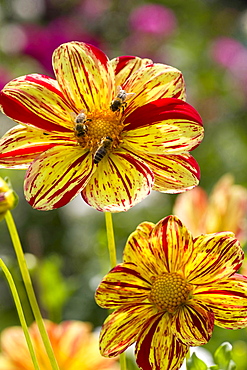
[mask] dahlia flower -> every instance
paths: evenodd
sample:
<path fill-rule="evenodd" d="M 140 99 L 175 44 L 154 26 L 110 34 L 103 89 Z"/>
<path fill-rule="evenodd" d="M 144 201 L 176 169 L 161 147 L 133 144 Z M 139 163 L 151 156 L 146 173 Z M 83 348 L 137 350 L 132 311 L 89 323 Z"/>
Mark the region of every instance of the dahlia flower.
<path fill-rule="evenodd" d="M 100 211 L 118 212 L 127 210 L 145 198 L 152 189 L 170 193 L 182 192 L 197 185 L 199 178 L 199 168 L 195 159 L 188 153 L 201 143 L 203 135 L 202 121 L 196 110 L 185 102 L 185 88 L 182 73 L 175 68 L 161 64 L 154 64 L 151 60 L 128 56 L 124 56 L 109 60 L 105 54 L 94 46 L 77 42 L 71 42 L 62 45 L 55 50 L 53 56 L 53 66 L 56 79 L 35 73 L 14 79 L 3 88 L 0 95 L 1 111 L 19 124 L 7 132 L 0 141 L 0 168 L 27 169 L 24 184 L 25 197 L 32 207 L 42 210 L 49 210 L 63 206 L 80 193 L 85 202 Z"/>

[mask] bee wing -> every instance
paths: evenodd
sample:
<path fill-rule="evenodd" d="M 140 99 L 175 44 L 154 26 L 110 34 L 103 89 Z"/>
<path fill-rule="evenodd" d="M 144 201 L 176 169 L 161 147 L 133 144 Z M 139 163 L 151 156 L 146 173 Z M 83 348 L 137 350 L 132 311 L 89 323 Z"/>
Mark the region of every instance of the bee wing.
<path fill-rule="evenodd" d="M 126 93 L 126 97 L 125 101 L 129 100 L 129 99 L 135 95 L 137 94 L 133 93 Z"/>
<path fill-rule="evenodd" d="M 116 94 L 115 92 L 116 96 L 115 94 L 116 97 L 120 92 L 122 89 L 120 85 L 119 84 L 116 88 Z"/>
<path fill-rule="evenodd" d="M 78 115 L 74 112 L 69 112 L 70 115 L 72 120 L 75 121 L 75 120 L 77 116 Z"/>

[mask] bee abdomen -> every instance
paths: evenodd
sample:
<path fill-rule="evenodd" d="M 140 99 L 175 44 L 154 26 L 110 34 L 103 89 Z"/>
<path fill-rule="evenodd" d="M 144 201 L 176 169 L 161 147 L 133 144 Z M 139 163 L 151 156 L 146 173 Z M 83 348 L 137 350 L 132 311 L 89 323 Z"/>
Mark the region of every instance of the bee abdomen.
<path fill-rule="evenodd" d="M 103 159 L 107 152 L 105 149 L 106 148 L 99 148 L 96 152 L 94 156 L 94 164 L 97 164 Z"/>

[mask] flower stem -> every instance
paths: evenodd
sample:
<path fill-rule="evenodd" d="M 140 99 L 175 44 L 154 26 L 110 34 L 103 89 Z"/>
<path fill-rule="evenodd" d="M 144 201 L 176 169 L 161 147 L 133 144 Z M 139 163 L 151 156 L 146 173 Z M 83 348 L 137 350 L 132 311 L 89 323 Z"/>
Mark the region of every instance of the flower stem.
<path fill-rule="evenodd" d="M 112 216 L 111 212 L 105 212 L 106 229 L 107 233 L 108 247 L 110 259 L 111 268 L 115 267 L 117 263 L 116 252 L 115 242 L 114 233 L 113 227 Z M 125 353 L 121 353 L 123 354 L 120 354 L 120 364 L 121 370 L 126 370 L 126 358 Z"/>
<path fill-rule="evenodd" d="M 0 260 L 0 266 L 2 269 L 8 282 L 11 291 L 16 307 L 17 311 L 20 321 L 26 340 L 31 357 L 35 370 L 40 370 L 34 350 L 33 346 L 28 329 L 23 311 L 18 293 L 14 281 L 10 272 L 7 267 L 2 260 L 1 258 Z"/>
<path fill-rule="evenodd" d="M 10 211 L 7 211 L 5 218 L 9 231 L 15 251 L 20 269 L 23 280 L 31 306 L 35 319 L 37 325 L 45 347 L 48 356 L 53 370 L 59 370 L 59 369 L 48 335 L 41 315 L 34 291 L 29 273 L 19 237 L 14 221 Z"/>
<path fill-rule="evenodd" d="M 190 349 L 189 349 L 186 355 L 186 369 L 188 369 L 188 365 L 187 362 L 190 358 Z"/>
<path fill-rule="evenodd" d="M 112 216 L 111 212 L 105 212 L 106 229 L 107 233 L 108 247 L 110 259 L 111 268 L 115 267 L 117 263 L 116 252 L 114 235 L 113 224 L 112 220 Z"/>
<path fill-rule="evenodd" d="M 125 370 L 127 369 L 126 364 L 126 358 L 125 353 L 121 353 L 120 356 L 120 368 L 121 370 Z"/>

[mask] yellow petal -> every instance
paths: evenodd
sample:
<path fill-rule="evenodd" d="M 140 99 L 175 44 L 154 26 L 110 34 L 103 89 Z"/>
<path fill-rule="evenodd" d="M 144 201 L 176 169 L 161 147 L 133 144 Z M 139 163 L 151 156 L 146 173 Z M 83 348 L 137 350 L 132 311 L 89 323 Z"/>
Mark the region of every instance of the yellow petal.
<path fill-rule="evenodd" d="M 183 271 L 189 259 L 193 249 L 193 241 L 191 233 L 187 229 L 177 217 L 173 216 L 168 216 L 157 223 L 153 230 L 151 237 L 151 244 L 153 253 L 157 260 L 157 265 L 161 266 L 163 269 L 165 268 L 167 272 L 172 272 Z"/>
<path fill-rule="evenodd" d="M 3 112 L 8 116 L 17 122 L 31 125 L 49 131 L 67 132 L 73 128 L 73 124 L 70 113 L 73 109 L 65 100 L 64 96 L 56 80 L 46 76 L 37 74 L 32 74 L 17 78 L 8 83 L 1 92 L 0 101 Z"/>
<path fill-rule="evenodd" d="M 154 224 L 148 223 L 144 223 L 138 226 L 138 227 L 129 237 L 124 250 L 124 262 L 128 262 L 133 263 L 137 266 L 136 268 L 138 272 L 140 272 L 142 277 L 151 282 L 152 276 L 160 274 L 160 269 L 157 262 L 156 258 L 151 247 L 151 239 L 150 234 L 153 230 Z"/>
<path fill-rule="evenodd" d="M 137 70 L 149 64 L 153 64 L 152 60 L 148 59 L 142 59 L 138 57 L 134 56 L 120 56 L 110 61 L 110 65 L 111 64 L 115 74 L 115 86 L 122 86 L 131 75 Z"/>
<path fill-rule="evenodd" d="M 99 110 L 107 107 L 108 108 L 115 92 L 114 81 L 114 75 L 112 67 L 109 63 L 108 59 L 104 53 L 95 47 L 84 43 L 74 42 L 70 42 L 61 45 L 54 51 L 53 58 L 53 64 L 55 75 L 60 86 L 70 104 L 78 110 L 85 109 L 89 111 Z"/>
<path fill-rule="evenodd" d="M 139 367 L 146 370 L 156 370 L 160 369 L 165 370 L 179 370 L 188 351 L 189 347 L 176 339 L 171 330 L 171 323 L 169 314 L 166 313 L 161 316 L 160 315 L 153 316 L 148 320 L 147 320 L 142 329 L 137 340 L 136 349 L 136 360 Z"/>
<path fill-rule="evenodd" d="M 212 335 L 214 324 L 214 315 L 212 311 L 205 305 L 197 301 L 193 300 L 186 305 L 180 307 L 172 317 L 171 319 L 172 323 L 171 329 L 173 333 L 181 342 L 190 346 L 196 346 L 204 344 L 208 342 Z"/>
<path fill-rule="evenodd" d="M 32 162 L 27 172 L 24 184 L 24 192 L 27 200 L 34 208 L 42 210 L 48 210 L 60 207 L 66 204 L 78 194 L 86 184 L 92 173 L 92 156 L 90 155 L 79 146 L 56 146 L 39 155 L 37 159 Z"/>
<path fill-rule="evenodd" d="M 155 182 L 153 188 L 155 190 L 162 192 L 174 194 L 190 189 L 194 187 L 198 184 L 200 176 L 200 170 L 198 165 L 195 159 L 188 153 L 183 153 L 176 155 L 153 155 L 142 153 L 138 155 L 150 168 L 153 172 L 155 178 Z"/>
<path fill-rule="evenodd" d="M 204 132 L 201 119 L 196 110 L 188 104 L 178 99 L 160 99 L 142 106 L 137 109 L 124 120 L 125 127 L 123 132 L 124 146 L 135 152 L 143 152 L 153 154 L 177 154 L 192 150 L 202 141 Z"/>
<path fill-rule="evenodd" d="M 153 101 L 162 98 L 178 98 L 184 100 L 185 98 L 185 86 L 183 77 L 181 72 L 175 68 L 162 64 L 152 64 L 138 70 L 132 74 L 127 81 L 122 87 L 129 93 L 135 93 L 135 95 L 129 100 L 128 105 L 128 110 L 125 115 L 127 115 L 136 109 L 136 108 Z"/>
<path fill-rule="evenodd" d="M 247 277 L 238 274 L 234 274 L 229 278 L 210 284 L 197 286 L 194 292 L 194 296 L 196 300 L 201 300 L 208 308 L 214 312 L 215 318 L 215 324 L 227 329 L 238 329 L 247 327 Z"/>
<path fill-rule="evenodd" d="M 65 134 L 62 135 L 46 133 L 41 130 L 33 129 L 30 127 L 26 127 L 21 125 L 17 125 L 9 130 L 0 140 L 0 167 L 5 168 L 9 168 L 26 169 L 35 158 L 46 150 L 56 145 L 61 145 L 69 142 L 73 143 L 75 139 L 71 136 Z"/>
<path fill-rule="evenodd" d="M 135 341 L 145 321 L 149 319 L 154 314 L 152 306 L 142 305 L 128 305 L 130 306 L 125 306 L 113 312 L 105 321 L 100 334 L 100 351 L 103 356 L 109 357 L 116 356 L 121 353 Z"/>
<path fill-rule="evenodd" d="M 189 262 L 185 267 L 185 272 L 189 282 L 198 285 L 209 283 L 216 282 L 231 275 L 239 269 L 243 260 L 243 251 L 237 239 L 235 238 L 233 233 L 222 232 L 222 233 L 209 234 L 198 236 L 194 241 L 194 249 Z"/>
<path fill-rule="evenodd" d="M 126 153 L 119 151 L 115 151 L 115 153 L 111 153 L 108 157 L 103 158 L 97 167 L 96 171 L 92 176 L 86 187 L 83 189 L 82 194 L 84 200 L 91 206 L 101 211 L 119 212 L 126 211 L 145 198 L 149 194 L 153 184 L 153 175 L 148 166 Z"/>
<path fill-rule="evenodd" d="M 120 307 L 124 305 L 137 304 L 146 300 L 150 292 L 151 286 L 151 279 L 146 279 L 134 263 L 125 263 L 118 265 L 114 268 L 107 274 L 99 285 L 96 291 L 95 295 L 95 299 L 98 305 L 105 308 L 116 308 Z"/>

